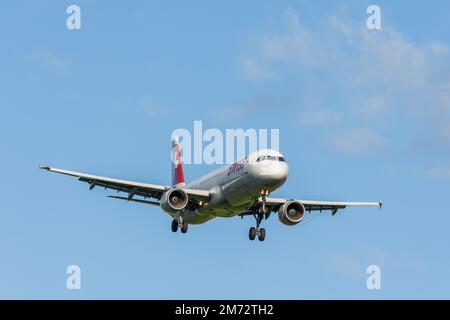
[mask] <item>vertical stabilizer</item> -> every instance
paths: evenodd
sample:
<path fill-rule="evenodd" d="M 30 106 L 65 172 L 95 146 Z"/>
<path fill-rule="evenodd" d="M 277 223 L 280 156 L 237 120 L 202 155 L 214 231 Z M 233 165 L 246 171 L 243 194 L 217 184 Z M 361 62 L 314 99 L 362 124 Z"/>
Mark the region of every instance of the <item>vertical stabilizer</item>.
<path fill-rule="evenodd" d="M 172 136 L 172 185 L 176 187 L 181 187 L 185 185 L 184 173 L 183 168 L 181 156 L 180 146 L 179 144 L 178 137 L 174 136 L 173 138 Z"/>

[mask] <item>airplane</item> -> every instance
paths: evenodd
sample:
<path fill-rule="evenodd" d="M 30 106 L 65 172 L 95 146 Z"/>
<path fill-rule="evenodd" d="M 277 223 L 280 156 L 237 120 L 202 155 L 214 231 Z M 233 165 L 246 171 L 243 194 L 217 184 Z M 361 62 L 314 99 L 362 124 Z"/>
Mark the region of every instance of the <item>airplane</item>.
<path fill-rule="evenodd" d="M 111 198 L 158 206 L 172 217 L 171 230 L 176 233 L 180 229 L 182 233 L 186 233 L 190 224 L 195 225 L 204 223 L 216 217 L 253 216 L 256 221 L 255 227 L 250 227 L 248 235 L 249 239 L 264 241 L 266 234 L 265 229 L 260 227 L 263 220 L 268 219 L 272 212 L 277 212 L 279 221 L 284 224 L 290 226 L 296 225 L 303 220 L 306 213 L 328 210 L 334 215 L 341 209 L 351 206 L 383 206 L 381 201 L 367 202 L 325 201 L 282 198 L 269 198 L 269 194 L 283 185 L 288 177 L 289 167 L 283 155 L 278 151 L 271 149 L 264 149 L 256 151 L 240 160 L 222 167 L 188 184 L 185 184 L 180 145 L 177 137 L 172 137 L 172 182 L 171 186 L 132 181 L 81 173 L 42 165 L 40 168 L 52 172 L 77 177 L 80 181 L 88 183 L 90 191 L 96 186 L 127 193 L 127 197 L 108 195 Z"/>

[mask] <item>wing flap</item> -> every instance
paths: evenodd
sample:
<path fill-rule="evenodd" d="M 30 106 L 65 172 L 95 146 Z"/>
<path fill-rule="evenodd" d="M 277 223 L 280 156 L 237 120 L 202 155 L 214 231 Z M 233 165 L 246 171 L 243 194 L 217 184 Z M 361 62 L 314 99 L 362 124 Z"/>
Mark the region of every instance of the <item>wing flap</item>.
<path fill-rule="evenodd" d="M 160 203 L 156 201 L 152 201 L 137 199 L 128 199 L 127 197 L 113 196 L 107 196 L 110 198 L 122 200 L 136 202 L 150 205 L 159 206 L 160 206 Z"/>

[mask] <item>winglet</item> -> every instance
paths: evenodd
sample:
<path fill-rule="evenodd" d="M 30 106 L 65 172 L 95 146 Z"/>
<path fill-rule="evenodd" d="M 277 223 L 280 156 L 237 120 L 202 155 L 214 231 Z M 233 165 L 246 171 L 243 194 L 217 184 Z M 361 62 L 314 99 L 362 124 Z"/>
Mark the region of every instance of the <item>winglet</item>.
<path fill-rule="evenodd" d="M 39 169 L 46 170 L 50 170 L 50 167 L 48 166 L 43 166 L 39 165 Z"/>
<path fill-rule="evenodd" d="M 383 202 L 381 201 L 379 201 L 379 206 L 380 210 L 383 204 Z"/>

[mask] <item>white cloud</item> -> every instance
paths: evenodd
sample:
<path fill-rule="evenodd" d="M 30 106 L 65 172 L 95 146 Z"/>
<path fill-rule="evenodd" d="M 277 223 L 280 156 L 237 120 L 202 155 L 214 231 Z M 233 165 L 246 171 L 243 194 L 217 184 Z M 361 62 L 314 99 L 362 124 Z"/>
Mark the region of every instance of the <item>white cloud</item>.
<path fill-rule="evenodd" d="M 431 167 L 426 170 L 426 173 L 429 177 L 440 180 L 450 180 L 450 165 L 442 165 L 440 166 L 435 166 Z"/>
<path fill-rule="evenodd" d="M 385 140 L 379 135 L 366 128 L 355 128 L 348 132 L 342 133 L 335 136 L 331 139 L 331 145 L 337 150 L 343 152 L 354 154 L 363 154 L 375 152 L 380 150 L 385 144 Z"/>
<path fill-rule="evenodd" d="M 385 102 L 383 98 L 377 97 L 371 97 L 362 105 L 358 111 L 361 115 L 370 115 L 378 113 L 384 111 L 386 106 L 385 107 Z"/>
<path fill-rule="evenodd" d="M 283 18 L 284 31 L 263 36 L 259 50 L 265 61 L 269 61 L 273 60 L 288 63 L 295 63 L 313 66 L 318 66 L 325 62 L 325 57 L 328 56 L 327 51 L 329 44 L 323 42 L 322 34 L 309 30 L 302 26 L 296 14 L 291 10 L 286 10 Z"/>
<path fill-rule="evenodd" d="M 167 115 L 168 111 L 160 106 L 160 105 L 156 104 L 151 97 L 147 96 L 146 96 L 141 100 L 140 105 L 140 107 L 146 115 L 152 118 L 160 117 L 163 116 Z"/>
<path fill-rule="evenodd" d="M 300 125 L 307 126 L 320 126 L 332 124 L 339 122 L 342 118 L 342 115 L 337 112 L 333 111 L 329 109 L 322 109 L 316 108 L 316 109 L 301 111 L 297 113 L 296 118 L 297 116 L 297 121 Z"/>
<path fill-rule="evenodd" d="M 420 260 L 406 252 L 399 254 L 397 251 L 395 254 L 384 248 L 358 245 L 345 252 L 326 252 L 323 256 L 324 263 L 328 265 L 330 264 L 337 268 L 337 270 L 357 280 L 364 280 L 363 284 L 368 277 L 367 268 L 370 265 L 378 265 L 381 269 L 382 275 L 385 270 L 408 270 L 423 271 L 427 269 L 427 266 L 422 259 Z"/>
<path fill-rule="evenodd" d="M 263 57 L 258 60 L 267 62 L 274 61 L 295 64 L 306 67 L 321 69 L 334 65 L 333 70 L 347 70 L 348 76 L 344 79 L 354 79 L 349 84 L 359 84 L 363 82 L 382 81 L 384 85 L 397 87 L 402 85 L 411 89 L 423 86 L 430 79 L 429 68 L 432 64 L 439 63 L 436 59 L 444 61 L 448 58 L 449 48 L 443 44 L 435 41 L 419 46 L 408 40 L 400 33 L 388 27 L 378 32 L 371 31 L 350 19 L 346 23 L 335 15 L 330 16 L 324 23 L 322 28 L 317 30 L 311 30 L 302 25 L 296 13 L 288 9 L 283 16 L 284 30 L 264 36 L 257 54 Z"/>
<path fill-rule="evenodd" d="M 246 117 L 251 116 L 256 116 L 261 113 L 265 112 L 269 112 L 277 109 L 290 103 L 286 98 L 286 97 L 274 95 L 264 94 L 257 94 L 234 106 L 222 106 L 219 108 L 215 108 L 212 116 L 218 120 L 223 120 L 227 121 Z"/>
<path fill-rule="evenodd" d="M 33 51 L 32 56 L 33 61 L 39 65 L 43 66 L 55 72 L 64 73 L 68 71 L 71 64 L 69 61 L 62 58 L 58 56 L 53 52 L 47 49 L 37 49 Z"/>
<path fill-rule="evenodd" d="M 256 61 L 249 58 L 244 58 L 240 60 L 242 71 L 245 78 L 258 80 L 269 79 L 273 77 L 273 74 L 269 70 L 262 66 L 262 64 Z"/>
<path fill-rule="evenodd" d="M 359 247 L 351 248 L 350 252 L 340 252 L 326 253 L 324 256 L 324 262 L 333 266 L 343 273 L 348 275 L 357 280 L 364 280 L 364 284 L 368 276 L 366 272 L 368 266 L 373 264 L 378 265 L 383 269 L 392 267 L 393 258 L 389 259 L 384 251 L 376 248 L 368 247 Z"/>
<path fill-rule="evenodd" d="M 340 256 L 335 256 L 331 258 L 331 262 L 335 268 L 336 267 L 339 270 L 351 276 L 356 279 L 364 279 L 366 276 L 364 263 L 363 265 L 358 259 Z"/>
<path fill-rule="evenodd" d="M 383 25 L 382 31 L 371 31 L 366 28 L 364 19 L 341 18 L 336 15 L 329 15 L 318 28 L 309 28 L 302 24 L 301 20 L 293 10 L 287 10 L 283 15 L 281 27 L 277 30 L 255 37 L 260 43 L 246 55 L 249 61 L 258 61 L 258 69 L 271 74 L 273 79 L 282 79 L 288 69 L 288 76 L 312 75 L 311 79 L 316 85 L 311 87 L 318 92 L 311 93 L 297 104 L 303 109 L 293 110 L 302 124 L 327 126 L 339 117 L 346 119 L 345 126 L 356 128 L 334 139 L 331 145 L 340 150 L 353 153 L 364 153 L 367 149 L 380 148 L 389 139 L 396 139 L 389 127 L 397 123 L 391 118 L 406 124 L 411 140 L 418 139 L 417 135 L 428 135 L 432 137 L 439 137 L 437 145 L 445 140 L 450 145 L 448 137 L 450 118 L 450 46 L 438 41 L 431 41 L 424 43 L 413 42 L 389 25 Z M 310 105 L 330 105 L 330 99 L 335 99 L 336 108 L 325 110 L 312 110 Z M 329 130 L 341 132 L 346 129 L 337 125 Z M 327 90 L 329 88 L 340 94 L 336 99 Z M 429 130 L 412 131 L 425 125 Z M 268 80 L 263 77 L 253 77 L 254 80 Z M 357 152 L 358 146 L 362 148 L 361 152 Z M 291 94 L 296 95 L 302 88 Z"/>

